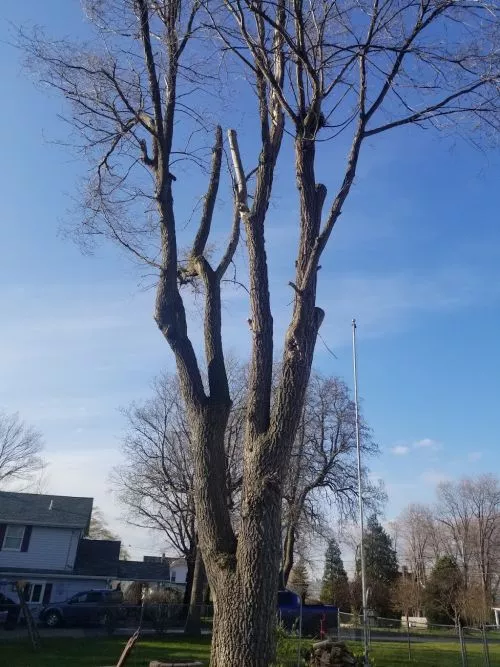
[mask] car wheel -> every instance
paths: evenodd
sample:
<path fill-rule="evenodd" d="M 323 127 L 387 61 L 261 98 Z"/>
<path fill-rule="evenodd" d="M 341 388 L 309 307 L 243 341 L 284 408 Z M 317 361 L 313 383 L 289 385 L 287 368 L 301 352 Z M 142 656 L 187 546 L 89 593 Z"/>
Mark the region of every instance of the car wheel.
<path fill-rule="evenodd" d="M 58 627 L 61 623 L 61 618 L 60 613 L 55 610 L 51 610 L 45 614 L 44 620 L 46 627 Z"/>

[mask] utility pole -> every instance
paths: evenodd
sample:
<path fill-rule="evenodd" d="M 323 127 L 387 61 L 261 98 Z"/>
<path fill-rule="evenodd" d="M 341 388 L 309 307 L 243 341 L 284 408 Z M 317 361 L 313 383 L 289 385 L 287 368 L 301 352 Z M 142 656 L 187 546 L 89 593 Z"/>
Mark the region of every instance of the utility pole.
<path fill-rule="evenodd" d="M 363 633 L 364 647 L 364 666 L 370 666 L 368 654 L 369 649 L 368 642 L 367 605 L 366 575 L 365 568 L 364 533 L 364 510 L 363 505 L 362 482 L 361 454 L 360 447 L 359 403 L 358 394 L 357 361 L 356 334 L 357 327 L 355 318 L 352 321 L 352 348 L 353 360 L 354 392 L 356 431 L 357 463 L 358 475 L 358 492 L 359 514 L 359 521 L 361 533 L 360 548 L 362 599 Z"/>

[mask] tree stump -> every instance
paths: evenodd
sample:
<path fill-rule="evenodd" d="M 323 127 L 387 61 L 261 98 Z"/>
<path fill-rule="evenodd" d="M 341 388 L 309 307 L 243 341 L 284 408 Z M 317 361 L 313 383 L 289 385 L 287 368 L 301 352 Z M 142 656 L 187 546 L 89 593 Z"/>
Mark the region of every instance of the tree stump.
<path fill-rule="evenodd" d="M 330 640 L 327 640 L 313 644 L 310 656 L 309 667 L 347 667 L 363 665 L 363 658 L 358 659 L 354 656 L 343 642 L 335 642 Z"/>

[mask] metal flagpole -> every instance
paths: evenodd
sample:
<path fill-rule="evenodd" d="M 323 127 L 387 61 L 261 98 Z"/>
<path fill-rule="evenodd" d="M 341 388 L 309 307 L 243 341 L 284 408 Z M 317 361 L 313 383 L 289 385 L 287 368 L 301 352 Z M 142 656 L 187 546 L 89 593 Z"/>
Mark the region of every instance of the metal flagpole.
<path fill-rule="evenodd" d="M 352 319 L 352 343 L 353 363 L 354 385 L 355 418 L 356 422 L 356 441 L 357 451 L 358 485 L 359 519 L 361 533 L 360 548 L 361 572 L 362 596 L 363 632 L 364 646 L 364 665 L 369 666 L 368 649 L 367 605 L 366 577 L 365 570 L 364 531 L 364 517 L 362 487 L 362 478 L 360 440 L 359 415 L 358 387 L 357 368 L 356 333 L 356 319 Z"/>

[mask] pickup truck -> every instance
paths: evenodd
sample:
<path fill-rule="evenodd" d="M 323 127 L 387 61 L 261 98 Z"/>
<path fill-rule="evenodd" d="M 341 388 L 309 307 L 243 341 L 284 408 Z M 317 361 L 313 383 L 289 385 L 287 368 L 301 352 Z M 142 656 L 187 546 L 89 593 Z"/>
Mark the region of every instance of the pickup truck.
<path fill-rule="evenodd" d="M 278 592 L 278 613 L 279 619 L 286 630 L 298 632 L 300 625 L 302 630 L 302 634 L 306 636 L 323 637 L 327 635 L 331 635 L 338 628 L 338 611 L 337 607 L 330 605 L 317 604 L 311 605 L 302 603 L 299 595 L 289 590 L 283 590 Z"/>
<path fill-rule="evenodd" d="M 104 624 L 110 611 L 123 603 L 123 594 L 120 590 L 100 589 L 95 589 L 78 593 L 65 601 L 57 603 L 52 603 L 42 609 L 39 615 L 39 620 L 48 627 L 56 627 L 63 624 L 72 625 L 83 625 Z"/>

